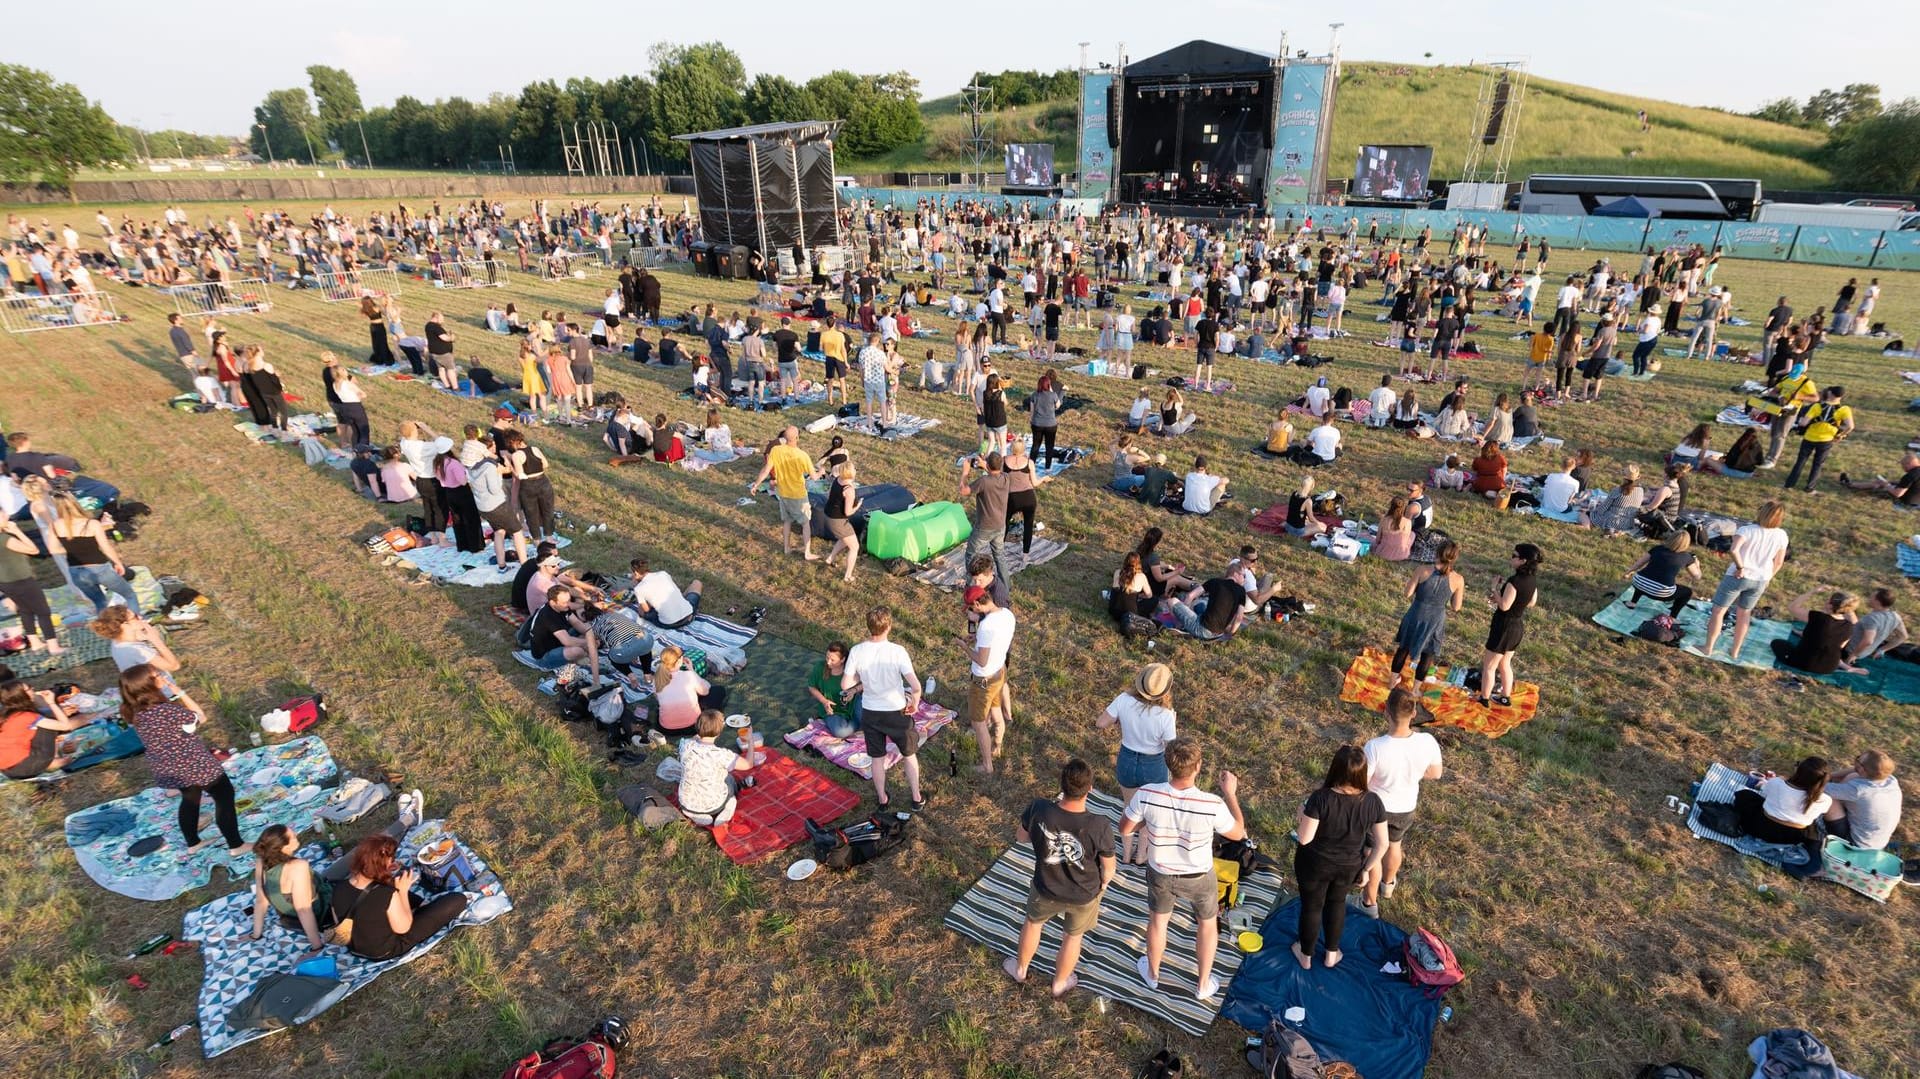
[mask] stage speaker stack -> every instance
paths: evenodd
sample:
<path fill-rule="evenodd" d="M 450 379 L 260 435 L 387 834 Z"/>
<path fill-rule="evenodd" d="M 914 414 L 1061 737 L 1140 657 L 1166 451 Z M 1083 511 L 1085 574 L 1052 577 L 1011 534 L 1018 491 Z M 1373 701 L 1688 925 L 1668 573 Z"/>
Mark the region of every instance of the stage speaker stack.
<path fill-rule="evenodd" d="M 1122 115 L 1125 97 L 1124 76 L 1117 74 L 1109 84 L 1107 90 L 1107 140 L 1110 149 L 1118 149 L 1121 143 Z"/>
<path fill-rule="evenodd" d="M 1482 138 L 1483 145 L 1493 145 L 1499 143 L 1511 95 L 1511 84 L 1504 73 L 1495 85 L 1489 112 L 1488 123 Z"/>

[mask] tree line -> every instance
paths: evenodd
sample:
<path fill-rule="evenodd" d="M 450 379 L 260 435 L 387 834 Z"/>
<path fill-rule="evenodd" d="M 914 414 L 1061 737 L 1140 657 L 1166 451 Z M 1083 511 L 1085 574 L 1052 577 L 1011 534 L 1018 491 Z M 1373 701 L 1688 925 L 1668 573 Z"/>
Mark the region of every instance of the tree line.
<path fill-rule="evenodd" d="M 1790 97 L 1775 98 L 1747 115 L 1760 119 L 1822 131 L 1827 140 L 1814 156 L 1816 162 L 1828 168 L 1836 185 L 1844 189 L 1920 195 L 1920 99 L 1909 98 L 1883 107 L 1878 84 L 1853 83 L 1838 89 L 1822 89 L 1803 101 Z"/>

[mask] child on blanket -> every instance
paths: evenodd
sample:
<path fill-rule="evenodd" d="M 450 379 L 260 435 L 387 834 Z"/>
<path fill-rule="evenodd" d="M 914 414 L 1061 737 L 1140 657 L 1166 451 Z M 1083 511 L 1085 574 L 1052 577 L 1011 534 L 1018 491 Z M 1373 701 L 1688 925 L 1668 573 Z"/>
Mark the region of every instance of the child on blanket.
<path fill-rule="evenodd" d="M 725 717 L 719 710 L 708 708 L 697 716 L 693 737 L 681 740 L 678 757 L 682 770 L 675 797 L 683 813 L 691 822 L 704 827 L 716 827 L 716 833 L 724 832 L 724 826 L 733 819 L 737 808 L 738 776 L 750 772 L 754 766 L 750 752 L 726 749 L 716 744 L 716 740 L 725 729 Z"/>

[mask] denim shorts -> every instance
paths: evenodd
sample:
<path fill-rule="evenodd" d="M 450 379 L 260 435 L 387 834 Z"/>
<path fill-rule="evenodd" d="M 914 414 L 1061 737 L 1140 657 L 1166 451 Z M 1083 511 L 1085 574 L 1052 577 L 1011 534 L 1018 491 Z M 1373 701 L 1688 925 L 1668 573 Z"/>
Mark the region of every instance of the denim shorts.
<path fill-rule="evenodd" d="M 1750 612 L 1756 605 L 1770 583 L 1770 579 L 1755 580 L 1739 578 L 1728 572 L 1722 579 L 1712 598 L 1711 607 L 1716 608 L 1736 607 Z"/>
<path fill-rule="evenodd" d="M 1169 781 L 1169 773 L 1163 754 L 1144 754 L 1122 745 L 1119 750 L 1115 770 L 1116 783 L 1123 788 L 1136 789 L 1151 783 L 1163 783 Z"/>

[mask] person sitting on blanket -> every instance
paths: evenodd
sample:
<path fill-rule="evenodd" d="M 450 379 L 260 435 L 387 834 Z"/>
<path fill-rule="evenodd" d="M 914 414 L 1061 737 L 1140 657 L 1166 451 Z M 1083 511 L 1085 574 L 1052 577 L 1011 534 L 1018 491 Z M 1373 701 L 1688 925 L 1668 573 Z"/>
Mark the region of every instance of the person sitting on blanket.
<path fill-rule="evenodd" d="M 1246 615 L 1256 615 L 1260 609 L 1278 590 L 1279 584 L 1275 575 L 1258 576 L 1259 556 L 1257 548 L 1251 545 L 1242 545 L 1236 558 L 1228 563 L 1223 575 L 1242 586 L 1247 595 L 1242 605 L 1242 613 Z"/>
<path fill-rule="evenodd" d="M 1003 960 L 1003 970 L 1016 982 L 1025 983 L 1040 945 L 1044 927 L 1055 915 L 1064 915 L 1063 932 L 1051 985 L 1052 998 L 1059 1000 L 1079 985 L 1075 974 L 1084 935 L 1098 923 L 1101 897 L 1117 871 L 1112 825 L 1102 816 L 1088 811 L 1086 802 L 1093 785 L 1093 770 L 1084 760 L 1072 759 L 1061 768 L 1058 796 L 1034 801 L 1022 814 L 1016 832 L 1017 842 L 1033 844 L 1035 869 L 1028 891 L 1017 955 Z"/>
<path fill-rule="evenodd" d="M 1313 494 L 1316 479 L 1310 474 L 1305 474 L 1301 478 L 1297 492 L 1288 498 L 1285 527 L 1288 535 L 1298 538 L 1310 538 L 1327 530 L 1327 526 L 1315 516 Z"/>
<path fill-rule="evenodd" d="M 1228 478 L 1209 472 L 1208 461 L 1205 455 L 1196 455 L 1192 468 L 1184 477 L 1183 488 L 1182 509 L 1189 514 L 1208 515 L 1228 496 Z"/>
<path fill-rule="evenodd" d="M 862 710 L 859 692 L 847 692 L 842 686 L 849 646 L 841 641 L 829 645 L 822 659 L 814 665 L 807 682 L 808 693 L 819 706 L 818 717 L 831 735 L 845 740 L 860 731 Z"/>
<path fill-rule="evenodd" d="M 1164 531 L 1155 525 L 1147 529 L 1136 548 L 1151 584 L 1154 595 L 1158 598 L 1186 592 L 1196 586 L 1196 579 L 1186 574 L 1183 566 L 1172 566 L 1163 561 L 1157 550 L 1164 537 Z"/>
<path fill-rule="evenodd" d="M 362 839 L 348 856 L 347 878 L 334 884 L 330 903 L 336 922 L 353 922 L 348 948 L 356 956 L 377 961 L 399 958 L 441 931 L 466 910 L 470 900 L 464 892 L 452 891 L 422 903 L 411 893 L 420 876 L 415 869 L 402 869 L 398 856 L 399 839 L 382 832 Z"/>
<path fill-rule="evenodd" d="M 634 413 L 630 406 L 622 404 L 615 411 L 608 424 L 602 439 L 613 453 L 620 457 L 639 456 L 652 448 L 652 429 L 644 420 Z"/>
<path fill-rule="evenodd" d="M 1764 773 L 1758 787 L 1745 787 L 1735 792 L 1733 803 L 1745 835 L 1769 843 L 1813 846 L 1820 840 L 1816 824 L 1832 807 L 1832 798 L 1824 791 L 1830 775 L 1827 759 L 1811 756 L 1801 760 L 1790 777 L 1783 777 L 1771 772 Z"/>
<path fill-rule="evenodd" d="M 1270 456 L 1286 456 L 1289 452 L 1295 431 L 1284 406 L 1277 406 L 1273 420 L 1269 424 L 1265 441 L 1261 448 L 1262 452 Z"/>
<path fill-rule="evenodd" d="M 1120 433 L 1110 447 L 1114 473 L 1111 485 L 1117 491 L 1132 492 L 1144 482 L 1146 469 L 1152 459 L 1143 451 L 1137 448 L 1132 433 Z"/>
<path fill-rule="evenodd" d="M 1471 491 L 1495 498 L 1507 487 L 1507 460 L 1500 450 L 1498 443 L 1491 437 L 1481 443 L 1479 452 L 1472 464 L 1473 479 L 1470 484 Z"/>
<path fill-rule="evenodd" d="M 1374 427 L 1383 427 L 1387 426 L 1398 403 L 1399 396 L 1392 386 L 1392 375 L 1386 374 L 1381 376 L 1380 384 L 1367 396 L 1370 408 L 1367 420 L 1368 425 Z"/>
<path fill-rule="evenodd" d="M 1890 755 L 1878 749 L 1870 749 L 1855 759 L 1854 767 L 1831 773 L 1825 792 L 1834 802 L 1824 815 L 1826 833 L 1838 836 L 1856 847 L 1874 850 L 1885 850 L 1899 824 L 1902 808 L 1902 790 L 1894 778 L 1895 764 Z"/>
<path fill-rule="evenodd" d="M 298 837 L 286 824 L 274 824 L 265 829 L 255 841 L 256 862 L 252 876 L 252 899 L 253 927 L 250 940 L 262 940 L 269 910 L 283 927 L 303 933 L 308 943 L 307 956 L 317 955 L 327 945 L 322 934 L 335 926 L 331 898 L 334 882 L 314 872 L 310 863 L 298 855 Z"/>
<path fill-rule="evenodd" d="M 583 620 L 584 607 L 574 590 L 565 585 L 554 585 L 546 592 L 546 603 L 531 615 L 529 652 L 538 667 L 544 670 L 556 670 L 570 663 L 584 664 L 592 673 L 592 686 L 599 686 L 598 644 L 587 622 Z"/>
<path fill-rule="evenodd" d="M 1126 422 L 1126 429 L 1131 432 L 1141 432 L 1156 429 L 1160 419 L 1155 412 L 1149 390 L 1144 385 L 1138 388 L 1135 398 L 1131 404 Z"/>
<path fill-rule="evenodd" d="M 1836 591 L 1828 595 L 1826 610 L 1815 610 L 1810 607 L 1816 591 L 1808 591 L 1794 598 L 1788 608 L 1794 619 L 1805 623 L 1798 635 L 1789 639 L 1769 642 L 1777 663 L 1814 674 L 1831 674 L 1837 671 L 1864 673 L 1862 669 L 1847 661 L 1845 651 L 1853 636 L 1857 618 L 1858 598 L 1848 592 Z"/>
<path fill-rule="evenodd" d="M 664 463 L 673 463 L 683 460 L 686 456 L 686 450 L 680 430 L 677 425 L 670 423 L 666 413 L 656 413 L 653 424 L 653 454 L 655 462 Z"/>
<path fill-rule="evenodd" d="M 716 686 L 697 673 L 679 645 L 667 644 L 655 659 L 653 677 L 655 705 L 654 725 L 667 736 L 682 735 L 694 729 L 703 710 L 724 708 L 728 694 L 727 687 Z"/>
<path fill-rule="evenodd" d="M 1169 597 L 1167 607 L 1182 632 L 1201 640 L 1214 640 L 1231 637 L 1241 629 L 1244 623 L 1247 592 L 1239 582 L 1230 578 L 1217 577 L 1208 579 L 1179 598 Z"/>
<path fill-rule="evenodd" d="M 1702 471 L 1738 478 L 1750 478 L 1765 460 L 1765 449 L 1758 429 L 1749 428 L 1740 434 L 1724 455 L 1709 454 L 1701 467 Z"/>
<path fill-rule="evenodd" d="M 1342 435 L 1337 425 L 1336 410 L 1329 409 L 1321 415 L 1319 424 L 1308 433 L 1304 444 L 1294 447 L 1289 456 L 1292 461 L 1307 467 L 1317 467 L 1331 463 L 1337 458 L 1342 441 Z"/>
<path fill-rule="evenodd" d="M 696 578 L 683 589 L 676 585 L 671 574 L 664 570 L 651 572 L 648 555 L 640 555 L 630 561 L 631 596 L 628 603 L 654 625 L 669 629 L 680 628 L 692 622 L 698 611 L 703 593 L 703 582 Z"/>
<path fill-rule="evenodd" d="M 1307 413 L 1317 418 L 1326 415 L 1331 407 L 1332 391 L 1325 376 L 1321 376 L 1307 389 L 1302 397 L 1295 399 L 1294 404 L 1305 409 Z"/>
<path fill-rule="evenodd" d="M 1138 552 L 1130 551 L 1125 556 L 1122 566 L 1115 571 L 1107 591 L 1108 611 L 1122 634 L 1127 635 L 1133 631 L 1133 618 L 1151 619 L 1159 604 Z"/>
<path fill-rule="evenodd" d="M 1645 490 L 1638 484 L 1638 466 L 1630 464 L 1620 486 L 1580 512 L 1580 522 L 1582 526 L 1601 530 L 1612 536 L 1637 535 L 1639 531 L 1637 519 L 1645 498 Z"/>
<path fill-rule="evenodd" d="M 1472 477 L 1472 473 L 1463 467 L 1457 454 L 1449 454 L 1441 466 L 1432 470 L 1430 477 L 1433 487 L 1442 490 L 1465 491 Z"/>
<path fill-rule="evenodd" d="M 1415 387 L 1411 387 L 1396 401 L 1388 423 L 1395 430 L 1411 432 L 1420 428 L 1424 423 L 1421 414 L 1419 398 Z"/>
<path fill-rule="evenodd" d="M 1920 453 L 1910 450 L 1901 457 L 1901 478 L 1891 481 L 1880 475 L 1865 481 L 1854 481 L 1843 471 L 1839 473 L 1839 480 L 1843 487 L 1853 490 L 1888 494 L 1896 504 L 1903 506 L 1920 505 Z"/>
<path fill-rule="evenodd" d="M 85 723 L 65 712 L 50 691 L 35 691 L 23 680 L 8 676 L 0 681 L 0 773 L 13 780 L 28 780 L 54 770 L 64 769 L 72 760 L 57 753 L 58 735 L 81 727 Z"/>
<path fill-rule="evenodd" d="M 1474 423 L 1471 413 L 1467 411 L 1461 395 L 1455 394 L 1448 397 L 1434 420 L 1433 426 L 1436 437 L 1445 440 L 1458 440 L 1466 438 L 1472 434 Z"/>
<path fill-rule="evenodd" d="M 1668 463 L 1685 463 L 1696 469 L 1704 468 L 1706 462 L 1714 456 L 1710 453 L 1711 425 L 1701 422 L 1689 431 L 1667 456 Z"/>
<path fill-rule="evenodd" d="M 1197 414 L 1184 408 L 1184 397 L 1177 387 L 1169 386 L 1158 416 L 1158 432 L 1164 436 L 1173 437 L 1185 434 L 1200 420 Z"/>
<path fill-rule="evenodd" d="M 1908 631 L 1900 614 L 1894 610 L 1896 599 L 1894 591 L 1882 586 L 1873 590 L 1868 599 L 1868 611 L 1858 617 L 1852 637 L 1842 657 L 1849 662 L 1857 663 L 1864 660 L 1881 658 L 1908 641 Z"/>
<path fill-rule="evenodd" d="M 750 750 L 730 749 L 717 745 L 716 740 L 726 728 L 724 714 L 716 708 L 708 708 L 699 712 L 693 727 L 694 736 L 682 739 L 677 752 L 682 771 L 675 796 L 683 814 L 694 824 L 705 827 L 723 826 L 732 820 L 737 809 L 738 774 L 749 772 L 754 767 Z"/>

